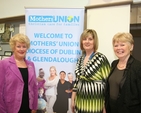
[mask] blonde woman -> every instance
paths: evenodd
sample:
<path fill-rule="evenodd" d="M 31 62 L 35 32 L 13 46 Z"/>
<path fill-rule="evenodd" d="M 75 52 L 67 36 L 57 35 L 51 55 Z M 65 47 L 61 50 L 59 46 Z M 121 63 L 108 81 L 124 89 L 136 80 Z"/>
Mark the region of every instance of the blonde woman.
<path fill-rule="evenodd" d="M 50 75 L 47 79 L 44 85 L 44 86 L 46 89 L 45 96 L 46 94 L 47 104 L 47 112 L 49 113 L 53 113 L 53 107 L 56 100 L 57 90 L 57 86 L 59 79 L 58 75 L 57 77 L 56 67 L 55 66 L 51 66 L 49 72 L 50 70 Z"/>
<path fill-rule="evenodd" d="M 34 63 L 25 59 L 27 50 L 29 49 L 30 45 L 30 41 L 28 37 L 26 35 L 22 34 L 16 34 L 11 38 L 9 43 L 11 48 L 13 52 L 13 54 L 11 57 L 0 61 L 0 113 L 36 113 L 37 108 L 38 94 L 37 84 L 35 70 Z"/>
<path fill-rule="evenodd" d="M 112 68 L 110 73 L 108 79 L 106 86 L 106 99 L 105 101 L 106 113 L 141 113 L 141 62 L 134 58 L 131 53 L 132 53 L 134 45 L 134 43 L 133 36 L 129 33 L 124 32 L 122 33 L 118 33 L 114 35 L 112 43 L 113 43 L 113 48 L 114 52 L 118 59 L 114 60 L 111 65 Z"/>

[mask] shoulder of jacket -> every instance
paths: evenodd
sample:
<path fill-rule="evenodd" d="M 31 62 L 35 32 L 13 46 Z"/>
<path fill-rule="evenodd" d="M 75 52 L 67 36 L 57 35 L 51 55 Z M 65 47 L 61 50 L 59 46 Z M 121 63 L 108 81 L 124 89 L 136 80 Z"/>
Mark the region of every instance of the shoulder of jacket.
<path fill-rule="evenodd" d="M 114 60 L 111 64 L 112 67 L 116 65 L 117 65 L 117 64 L 119 60 L 117 59 L 118 60 Z"/>
<path fill-rule="evenodd" d="M 35 64 L 31 61 L 27 60 L 25 60 L 26 63 L 32 65 L 33 65 Z"/>
<path fill-rule="evenodd" d="M 10 58 L 7 58 L 0 61 L 3 65 L 9 65 L 10 61 Z"/>
<path fill-rule="evenodd" d="M 141 62 L 135 59 L 134 60 L 131 66 L 132 68 L 135 67 L 135 69 L 141 69 Z"/>

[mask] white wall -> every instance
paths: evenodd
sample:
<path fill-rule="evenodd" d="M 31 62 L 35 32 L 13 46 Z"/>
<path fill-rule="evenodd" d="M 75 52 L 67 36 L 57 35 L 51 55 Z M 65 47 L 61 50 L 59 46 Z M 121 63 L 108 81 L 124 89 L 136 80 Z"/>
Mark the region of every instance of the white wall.
<path fill-rule="evenodd" d="M 89 3 L 88 4 L 90 4 L 90 5 L 109 4 L 109 3 L 118 3 L 118 2 L 124 2 L 124 1 L 133 1 L 133 0 L 89 0 Z M 137 0 L 136 0 L 137 1 Z M 139 0 L 138 1 L 139 1 Z"/>
<path fill-rule="evenodd" d="M 52 7 L 55 8 L 53 7 L 57 8 L 55 7 L 60 8 L 84 8 L 87 4 L 88 6 L 89 0 L 0 0 L 0 18 L 3 18 L 16 16 L 25 15 L 25 7 Z"/>
<path fill-rule="evenodd" d="M 117 2 L 130 1 L 134 1 L 132 0 L 0 0 L 0 18 L 14 17 L 15 16 L 25 15 L 25 7 L 50 7 L 55 8 L 53 7 L 62 8 L 84 8 L 85 6 L 101 4 L 107 4 Z M 133 0 L 136 1 L 141 1 L 141 0 Z"/>
<path fill-rule="evenodd" d="M 141 0 L 133 0 L 133 3 L 141 3 Z"/>
<path fill-rule="evenodd" d="M 99 39 L 99 47 L 98 51 L 106 55 L 108 59 L 110 62 L 111 63 L 116 57 L 113 51 L 112 40 L 113 37 L 116 33 L 121 32 L 129 32 L 130 26 L 130 5 L 123 5 L 119 6 L 104 7 L 89 9 L 87 12 L 87 28 L 95 29 L 97 31 Z"/>

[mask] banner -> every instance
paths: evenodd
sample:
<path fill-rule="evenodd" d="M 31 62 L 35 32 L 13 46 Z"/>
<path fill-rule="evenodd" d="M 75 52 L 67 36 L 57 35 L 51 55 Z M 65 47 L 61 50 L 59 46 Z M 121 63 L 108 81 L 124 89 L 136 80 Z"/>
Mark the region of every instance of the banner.
<path fill-rule="evenodd" d="M 61 87 L 59 84 L 60 79 L 63 79 L 63 74 L 65 74 L 64 79 L 66 80 L 64 81 L 69 81 L 68 76 L 66 76 L 72 74 L 73 76 L 73 82 L 75 78 L 74 72 L 75 66 L 78 59 L 81 54 L 80 45 L 79 41 L 81 33 L 82 33 L 84 24 L 84 9 L 82 8 L 76 8 L 78 9 L 72 8 L 40 8 L 35 9 L 33 8 L 26 8 L 26 35 L 30 38 L 31 44 L 31 46 L 27 53 L 27 59 L 33 61 L 35 65 L 37 77 L 38 78 L 41 74 L 46 82 L 48 79 L 50 83 L 51 76 L 50 78 L 51 73 L 52 75 L 54 72 L 59 79 L 58 83 L 56 87 Z M 54 111 L 54 109 L 59 109 L 58 108 L 59 104 L 57 107 L 53 108 L 57 100 L 57 96 L 59 95 L 58 88 L 56 93 L 56 89 L 52 90 L 51 85 L 49 88 L 47 83 L 44 91 L 46 100 L 47 98 L 47 103 L 46 110 L 48 113 L 52 113 L 47 109 L 53 110 L 54 113 L 58 110 Z M 68 106 L 70 105 L 66 104 L 63 109 L 69 110 Z M 55 96 L 50 98 L 53 100 L 48 100 L 48 95 L 52 95 Z M 68 93 L 67 95 L 71 92 L 71 88 L 65 91 Z M 64 103 L 60 101 L 60 105 Z M 63 98 L 66 96 L 62 94 Z M 68 87 L 68 84 L 65 85 Z M 40 108 L 38 109 L 42 109 L 44 108 Z M 59 99 L 61 98 L 60 96 Z"/>

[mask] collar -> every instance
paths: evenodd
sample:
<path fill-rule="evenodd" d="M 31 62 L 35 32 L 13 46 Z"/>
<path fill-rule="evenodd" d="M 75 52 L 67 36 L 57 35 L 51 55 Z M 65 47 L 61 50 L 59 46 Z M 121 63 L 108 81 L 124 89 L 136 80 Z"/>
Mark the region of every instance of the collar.
<path fill-rule="evenodd" d="M 94 52 L 90 55 L 89 60 L 91 60 L 95 54 Z M 86 55 L 87 54 L 84 54 L 84 58 Z"/>

